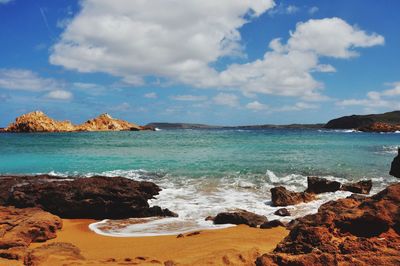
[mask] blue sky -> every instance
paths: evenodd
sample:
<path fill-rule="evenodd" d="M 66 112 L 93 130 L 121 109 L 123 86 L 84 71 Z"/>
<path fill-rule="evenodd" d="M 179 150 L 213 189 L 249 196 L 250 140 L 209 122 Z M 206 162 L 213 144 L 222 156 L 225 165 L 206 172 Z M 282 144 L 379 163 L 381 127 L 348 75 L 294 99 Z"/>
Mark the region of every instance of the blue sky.
<path fill-rule="evenodd" d="M 149 0 L 145 1 L 109 0 L 0 0 L 0 57 L 0 127 L 8 125 L 16 116 L 35 110 L 42 110 L 56 119 L 69 119 L 77 124 L 106 111 L 116 117 L 142 124 L 156 121 L 171 122 L 188 122 L 227 125 L 304 123 L 325 122 L 334 117 L 356 113 L 372 113 L 400 109 L 400 18 L 398 14 L 400 2 L 396 0 L 279 1 L 265 0 Z"/>

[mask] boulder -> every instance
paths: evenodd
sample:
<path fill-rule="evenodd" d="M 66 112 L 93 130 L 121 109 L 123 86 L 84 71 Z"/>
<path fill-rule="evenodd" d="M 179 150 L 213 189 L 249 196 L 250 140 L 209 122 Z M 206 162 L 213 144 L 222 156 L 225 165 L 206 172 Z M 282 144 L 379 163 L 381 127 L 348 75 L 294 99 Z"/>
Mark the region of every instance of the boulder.
<path fill-rule="evenodd" d="M 391 164 L 391 166 L 389 174 L 397 178 L 400 178 L 400 146 L 398 149 L 398 154 L 393 160 Z"/>
<path fill-rule="evenodd" d="M 285 217 L 283 216 L 291 216 L 290 212 L 285 208 L 281 208 L 274 212 L 275 215 L 281 216 Z"/>
<path fill-rule="evenodd" d="M 260 226 L 261 229 L 268 229 L 280 226 L 285 227 L 286 225 L 282 222 L 278 220 L 271 220 L 273 221 L 269 221 L 262 224 Z"/>
<path fill-rule="evenodd" d="M 158 194 L 161 189 L 155 184 L 151 182 L 137 181 L 132 180 L 121 177 L 110 177 L 96 176 L 88 178 L 77 178 L 61 179 L 61 177 L 39 176 L 26 178 L 22 177 L 1 177 L 0 180 L 7 180 L 4 183 L 0 182 L 0 199 L 4 204 L 15 206 L 20 208 L 33 207 L 38 207 L 44 210 L 57 215 L 63 218 L 114 219 L 120 219 L 134 217 L 167 216 L 177 216 L 176 214 L 166 209 L 162 209 L 158 206 L 150 207 L 147 201 Z"/>
<path fill-rule="evenodd" d="M 351 197 L 325 203 L 319 209 L 317 213 L 297 219 L 293 224 L 289 234 L 275 249 L 272 253 L 265 254 L 257 259 L 256 265 L 349 265 L 400 265 L 400 184 L 394 184 L 372 197 Z"/>
<path fill-rule="evenodd" d="M 248 225 L 252 227 L 256 227 L 268 221 L 266 217 L 261 215 L 256 214 L 245 210 L 238 210 L 240 211 L 232 212 L 226 212 L 220 213 L 216 216 L 215 216 L 213 220 L 214 224 L 234 224 L 238 225 L 240 224 L 244 224 Z"/>
<path fill-rule="evenodd" d="M 275 187 L 271 189 L 271 195 L 272 205 L 275 206 L 285 206 L 298 204 L 303 202 L 307 202 L 311 201 L 315 199 L 315 195 L 305 192 L 293 192 L 288 190 L 284 187 L 282 186 L 278 186 L 280 187 Z"/>
<path fill-rule="evenodd" d="M 49 239 L 55 238 L 57 230 L 61 229 L 62 225 L 62 220 L 58 217 L 42 210 L 38 208 L 28 208 L 20 209 L 10 206 L 8 207 L 0 206 L 0 257 L 8 259 L 19 260 L 24 257 L 27 247 L 33 242 L 43 242 Z"/>
<path fill-rule="evenodd" d="M 309 176 L 311 177 L 307 177 L 308 188 L 307 188 L 306 192 L 311 193 L 317 194 L 329 192 L 334 192 L 340 190 L 341 184 L 340 182 L 334 181 L 330 181 L 324 178 L 315 177 Z"/>
<path fill-rule="evenodd" d="M 372 187 L 372 181 L 370 180 L 364 180 L 354 183 L 347 183 L 342 185 L 341 190 L 346 191 L 353 192 L 351 193 L 365 194 L 369 194 L 370 191 Z"/>

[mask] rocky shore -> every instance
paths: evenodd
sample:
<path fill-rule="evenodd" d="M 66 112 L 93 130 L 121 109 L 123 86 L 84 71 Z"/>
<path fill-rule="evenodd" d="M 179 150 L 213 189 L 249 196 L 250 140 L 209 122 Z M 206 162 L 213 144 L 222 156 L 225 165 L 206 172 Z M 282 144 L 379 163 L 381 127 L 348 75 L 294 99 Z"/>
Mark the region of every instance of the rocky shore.
<path fill-rule="evenodd" d="M 183 235 L 163 237 L 168 246 L 159 246 L 156 238 L 119 240 L 118 238 L 102 237 L 88 231 L 86 221 L 84 230 L 80 232 L 68 218 L 107 219 L 119 219 L 135 217 L 173 217 L 178 216 L 171 211 L 157 206 L 149 206 L 148 200 L 158 195 L 160 188 L 152 182 L 135 181 L 120 177 L 108 177 L 96 176 L 88 178 L 69 178 L 45 175 L 36 176 L 0 176 L 0 264 L 15 265 L 59 265 L 60 261 L 83 265 L 96 264 L 118 265 L 122 263 L 181 265 L 204 265 L 218 260 L 223 265 L 300 265 L 400 265 L 400 183 L 390 185 L 376 195 L 368 196 L 373 183 L 369 180 L 343 184 L 318 177 L 308 177 L 308 188 L 303 192 L 294 192 L 282 187 L 273 188 L 271 201 L 273 206 L 287 206 L 317 199 L 319 194 L 341 190 L 355 192 L 350 197 L 322 204 L 317 213 L 293 220 L 289 224 L 277 220 L 268 221 L 267 217 L 243 210 L 219 213 L 214 217 L 206 217 L 216 224 L 235 224 L 248 227 L 240 227 L 218 233 L 197 232 Z M 102 259 L 94 261 L 85 257 L 85 249 L 92 250 L 93 242 L 101 239 L 108 243 L 108 248 L 119 254 L 122 245 L 139 245 L 136 250 L 162 259 L 152 259 L 142 256 L 120 262 L 120 259 L 106 258 L 99 253 L 95 253 Z M 177 255 L 190 244 L 201 249 L 206 244 L 221 238 L 226 240 L 223 245 L 233 246 L 242 251 L 237 253 L 211 245 L 207 251 L 195 259 L 189 259 L 192 251 L 187 250 L 186 257 L 182 258 Z M 393 160 L 390 173 L 396 177 L 400 177 L 400 154 Z M 276 211 L 278 216 L 291 216 L 290 212 L 283 208 Z M 265 249 L 249 251 L 249 247 L 255 247 L 256 243 L 260 248 L 265 242 Z M 179 253 L 165 253 L 165 247 L 169 247 Z M 123 254 L 132 254 L 132 249 L 126 249 Z M 63 236 L 59 242 L 57 235 L 62 232 Z M 64 221 L 68 224 L 68 229 L 63 229 Z M 81 233 L 88 242 L 85 245 Z M 273 236 L 273 242 L 266 239 Z M 276 248 L 269 248 L 272 242 Z M 46 244 L 34 244 L 46 241 Z M 160 250 L 153 250 L 156 245 Z M 157 255 L 157 251 L 163 254 Z"/>
<path fill-rule="evenodd" d="M 94 131 L 130 131 L 153 130 L 155 129 L 153 127 L 145 126 L 141 126 L 122 120 L 113 118 L 108 114 L 102 114 L 79 125 L 75 125 L 68 121 L 58 121 L 49 117 L 41 111 L 36 111 L 22 115 L 7 127 L 0 131 L 1 132 L 71 132 Z"/>

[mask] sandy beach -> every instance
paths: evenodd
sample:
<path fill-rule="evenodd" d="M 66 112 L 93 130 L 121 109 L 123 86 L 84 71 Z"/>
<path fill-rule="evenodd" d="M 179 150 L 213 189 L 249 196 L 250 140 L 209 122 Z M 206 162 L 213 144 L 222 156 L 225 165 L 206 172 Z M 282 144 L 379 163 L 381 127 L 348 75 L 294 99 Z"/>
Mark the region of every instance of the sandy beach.
<path fill-rule="evenodd" d="M 257 256 L 273 250 L 277 244 L 288 234 L 287 230 L 281 227 L 270 229 L 262 229 L 252 228 L 244 225 L 223 229 L 202 231 L 198 234 L 185 234 L 184 237 L 170 236 L 146 237 L 131 238 L 127 237 L 110 237 L 99 235 L 91 231 L 88 226 L 94 220 L 77 220 L 63 219 L 63 229 L 57 232 L 57 238 L 50 240 L 45 243 L 32 243 L 31 248 L 39 247 L 50 243 L 61 242 L 71 243 L 80 249 L 83 260 L 78 260 L 74 258 L 69 259 L 59 255 L 49 256 L 47 261 L 42 261 L 46 265 L 74 264 L 81 265 L 98 265 L 102 264 L 113 265 L 162 265 L 169 261 L 179 265 L 253 265 Z"/>

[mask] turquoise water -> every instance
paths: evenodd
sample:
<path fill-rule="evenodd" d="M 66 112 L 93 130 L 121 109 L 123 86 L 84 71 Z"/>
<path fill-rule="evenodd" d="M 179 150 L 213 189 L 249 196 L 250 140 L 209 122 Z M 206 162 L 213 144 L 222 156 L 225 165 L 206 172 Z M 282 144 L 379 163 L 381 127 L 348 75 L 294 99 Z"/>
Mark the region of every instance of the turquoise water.
<path fill-rule="evenodd" d="M 164 189 L 157 198 L 151 202 L 178 212 L 180 218 L 147 223 L 145 227 L 137 225 L 128 226 L 124 229 L 102 231 L 100 225 L 94 229 L 101 233 L 115 235 L 143 235 L 144 230 L 149 234 L 174 233 L 192 229 L 213 227 L 210 223 L 203 221 L 205 217 L 219 212 L 237 208 L 245 209 L 266 215 L 271 219 L 276 218 L 272 213 L 277 209 L 270 206 L 270 188 L 277 185 L 284 185 L 293 190 L 300 191 L 306 189 L 306 175 L 317 175 L 343 182 L 360 180 L 365 178 L 372 179 L 374 184 L 373 193 L 378 191 L 396 180 L 388 175 L 390 164 L 400 144 L 400 134 L 377 134 L 343 131 L 304 130 L 164 130 L 153 132 L 116 132 L 80 133 L 0 134 L 0 174 L 47 173 L 62 175 L 88 176 L 96 174 L 111 176 L 119 175 L 138 180 L 151 180 Z M 328 200 L 348 196 L 348 192 L 337 192 L 321 195 L 318 201 L 289 208 L 295 217 L 316 211 L 319 205 Z"/>
<path fill-rule="evenodd" d="M 397 145 L 400 145 L 400 134 L 376 134 L 335 132 L 311 130 L 164 130 L 155 132 L 117 132 L 83 133 L 21 134 L 0 134 L 0 173 L 46 173 L 50 171 L 76 173 L 87 173 L 120 170 L 142 169 L 148 171 L 193 176 L 221 176 L 235 172 L 260 174 L 268 170 L 281 174 L 296 173 L 306 175 L 332 175 L 344 177 L 375 176 L 386 176 Z"/>

